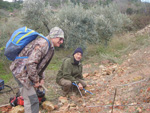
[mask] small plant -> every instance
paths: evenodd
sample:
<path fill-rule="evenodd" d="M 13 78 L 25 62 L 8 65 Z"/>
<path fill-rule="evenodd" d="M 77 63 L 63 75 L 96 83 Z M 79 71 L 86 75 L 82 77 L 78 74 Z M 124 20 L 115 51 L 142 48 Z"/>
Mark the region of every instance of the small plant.
<path fill-rule="evenodd" d="M 127 14 L 131 15 L 133 13 L 133 9 L 132 8 L 128 8 L 126 11 Z"/>

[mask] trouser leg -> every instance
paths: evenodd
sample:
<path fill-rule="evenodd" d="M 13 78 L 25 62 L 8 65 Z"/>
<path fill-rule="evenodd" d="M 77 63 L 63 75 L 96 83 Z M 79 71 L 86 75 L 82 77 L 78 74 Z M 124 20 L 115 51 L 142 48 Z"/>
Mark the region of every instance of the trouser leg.
<path fill-rule="evenodd" d="M 32 86 L 28 89 L 21 84 L 19 80 L 15 78 L 15 79 L 17 82 L 20 88 L 19 91 L 20 89 L 20 93 L 24 100 L 24 105 L 25 113 L 38 113 L 39 111 L 39 101 L 35 90 L 33 86 Z"/>
<path fill-rule="evenodd" d="M 33 86 L 32 86 L 28 89 L 25 87 L 20 88 L 21 95 L 23 96 L 24 100 L 25 113 L 38 113 L 39 111 L 39 101 L 37 95 Z"/>
<path fill-rule="evenodd" d="M 69 93 L 70 89 L 72 85 L 72 82 L 69 80 L 67 80 L 63 78 L 61 80 L 60 78 L 59 85 L 63 86 L 62 87 L 64 92 Z"/>

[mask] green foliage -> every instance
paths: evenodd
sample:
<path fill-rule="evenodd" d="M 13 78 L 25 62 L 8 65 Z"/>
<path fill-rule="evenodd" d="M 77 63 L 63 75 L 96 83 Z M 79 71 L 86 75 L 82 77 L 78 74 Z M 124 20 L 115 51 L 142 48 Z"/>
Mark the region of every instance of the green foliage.
<path fill-rule="evenodd" d="M 5 62 L 6 58 L 4 55 L 4 49 L 8 40 L 9 40 L 13 32 L 20 27 L 21 27 L 19 17 L 17 20 L 13 18 L 12 18 L 7 19 L 6 17 L 6 19 L 2 21 L 1 19 L 0 23 L 0 27 L 1 25 L 0 30 L 0 56 L 1 60 L 4 60 Z"/>
<path fill-rule="evenodd" d="M 50 66 L 49 64 L 48 69 L 53 70 L 59 70 L 60 67 L 62 63 L 59 59 L 54 58 L 52 63 L 50 63 Z"/>
<path fill-rule="evenodd" d="M 58 26 L 64 30 L 65 34 L 65 48 L 75 48 L 80 46 L 81 47 L 85 49 L 88 43 L 90 44 L 94 43 L 98 43 L 100 42 L 107 44 L 113 34 L 117 32 L 121 32 L 124 30 L 128 30 L 128 26 L 129 28 L 131 26 L 131 22 L 129 18 L 125 15 L 120 13 L 114 4 L 111 4 L 107 6 L 102 6 L 96 5 L 91 8 L 85 9 L 83 5 L 82 4 L 76 5 L 72 3 L 64 4 L 64 5 L 61 9 L 56 11 L 51 9 L 50 5 L 45 6 L 45 2 L 41 0 L 34 0 L 32 1 L 25 1 L 23 11 L 24 9 L 23 18 L 23 23 L 32 29 L 40 31 L 41 33 L 48 34 L 50 28 L 55 27 L 53 26 Z"/>
<path fill-rule="evenodd" d="M 136 14 L 138 15 L 131 15 L 130 18 L 133 22 L 133 26 L 135 30 L 141 29 L 148 25 L 149 25 L 150 21 L 150 15 L 146 15 L 142 14 L 144 15 Z"/>
<path fill-rule="evenodd" d="M 49 21 L 48 15 L 49 16 L 53 15 L 51 13 L 50 5 L 48 4 L 47 4 L 41 0 L 31 0 L 33 1 L 29 0 L 31 1 L 24 1 L 23 8 L 23 20 L 22 20 L 24 25 L 39 32 L 46 34 L 48 34 L 50 30 L 49 29 L 48 27 Z"/>
<path fill-rule="evenodd" d="M 127 16 L 127 15 L 120 13 L 118 9 L 116 9 L 116 5 L 112 4 L 109 5 L 104 7 L 98 7 L 98 6 L 93 8 L 92 10 L 93 14 L 91 15 L 94 15 L 96 30 L 100 39 L 99 39 L 102 43 L 104 40 L 107 45 L 107 43 L 110 39 L 113 34 L 117 32 L 121 32 L 125 30 L 127 30 L 132 26 L 132 22 L 131 21 Z"/>
<path fill-rule="evenodd" d="M 127 1 L 134 2 L 138 2 L 140 0 L 129 0 Z"/>
<path fill-rule="evenodd" d="M 75 5 L 79 4 L 80 0 L 69 0 Z"/>
<path fill-rule="evenodd" d="M 1 73 L 0 78 L 5 81 L 5 83 L 9 82 L 13 76 L 12 75 L 11 73 L 6 73 L 8 74 L 2 74 Z M 1 69 L 0 68 L 0 70 L 1 70 Z"/>
<path fill-rule="evenodd" d="M 86 48 L 86 43 L 89 42 L 93 42 L 92 34 L 94 35 L 94 21 L 90 15 L 90 13 L 89 13 L 85 10 L 81 4 L 79 5 L 74 6 L 73 4 L 68 4 L 70 5 L 65 5 L 56 15 L 59 20 L 56 22 L 58 26 L 62 27 L 66 35 L 65 40 L 65 47 L 68 48 L 75 48 L 79 46 Z"/>
<path fill-rule="evenodd" d="M 128 8 L 126 11 L 127 14 L 131 15 L 133 13 L 133 9 L 132 8 Z"/>
<path fill-rule="evenodd" d="M 99 0 L 98 3 L 99 1 L 99 5 L 108 5 L 114 0 Z"/>
<path fill-rule="evenodd" d="M 0 1 L 0 9 L 4 9 L 11 10 L 14 8 L 12 8 L 10 3 L 8 2 Z"/>
<path fill-rule="evenodd" d="M 21 5 L 19 5 L 23 2 L 9 2 L 0 0 L 0 9 L 6 9 L 4 10 L 14 11 L 12 10 L 17 9 L 21 8 Z"/>
<path fill-rule="evenodd" d="M 141 35 L 130 38 L 132 37 L 128 34 L 124 34 L 126 35 L 118 35 L 117 37 L 117 35 L 111 40 L 110 41 L 108 46 L 106 47 L 102 45 L 97 46 L 94 50 L 96 50 L 96 53 L 99 54 L 99 58 L 102 60 L 107 59 L 108 61 L 108 59 L 113 62 L 120 63 L 125 60 L 123 56 L 127 55 L 131 52 L 135 51 L 141 48 L 145 48 L 145 47 L 149 46 L 150 41 L 149 34 L 146 34 L 142 36 Z M 123 57 L 123 61 L 122 59 Z"/>
<path fill-rule="evenodd" d="M 8 67 L 7 68 L 8 63 L 1 60 L 0 61 L 0 79 L 4 80 L 6 83 L 12 78 L 11 72 L 7 69 Z M 7 64 L 7 65 L 6 66 L 6 64 Z"/>
<path fill-rule="evenodd" d="M 5 56 L 4 57 L 4 52 L 5 46 L 7 42 L 11 36 L 11 35 L 14 31 L 20 27 L 21 27 L 21 26 L 19 22 L 20 22 L 19 17 L 18 20 L 17 20 L 13 18 L 8 18 L 10 19 L 1 20 L 0 23 L 0 27 L 1 25 L 0 30 L 0 79 L 3 79 L 5 82 L 6 84 L 12 77 L 12 75 L 9 69 L 10 64 L 11 62 L 7 60 Z"/>
<path fill-rule="evenodd" d="M 64 57 L 65 58 L 71 55 L 72 55 L 72 54 L 74 50 L 71 50 L 67 49 L 69 50 L 60 49 L 58 50 L 56 50 L 52 60 L 50 64 L 48 65 L 48 69 L 56 71 L 61 67 Z"/>

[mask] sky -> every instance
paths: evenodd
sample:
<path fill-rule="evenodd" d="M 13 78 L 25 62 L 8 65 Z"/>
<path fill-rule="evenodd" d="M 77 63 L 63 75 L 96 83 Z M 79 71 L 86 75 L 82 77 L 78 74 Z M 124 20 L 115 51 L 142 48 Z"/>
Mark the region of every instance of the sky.
<path fill-rule="evenodd" d="M 146 2 L 150 3 L 150 0 L 141 0 L 141 2 Z M 14 0 L 2 0 L 5 1 L 12 2 Z"/>
<path fill-rule="evenodd" d="M 2 0 L 5 1 L 12 2 L 14 0 Z"/>
<path fill-rule="evenodd" d="M 4 1 L 13 2 L 15 0 L 2 0 Z M 20 0 L 16 0 L 18 1 Z M 25 0 L 21 0 L 23 1 Z"/>
<path fill-rule="evenodd" d="M 141 0 L 141 2 L 146 2 L 150 3 L 150 0 Z M 12 2 L 14 0 L 2 0 L 5 1 Z"/>
<path fill-rule="evenodd" d="M 146 2 L 150 3 L 150 0 L 141 0 L 141 2 Z"/>

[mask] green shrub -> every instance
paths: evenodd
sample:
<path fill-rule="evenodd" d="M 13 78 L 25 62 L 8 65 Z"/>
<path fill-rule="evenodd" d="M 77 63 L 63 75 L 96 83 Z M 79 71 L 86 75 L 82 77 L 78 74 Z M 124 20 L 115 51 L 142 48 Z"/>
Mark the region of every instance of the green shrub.
<path fill-rule="evenodd" d="M 135 30 L 141 29 L 145 27 L 147 25 L 149 25 L 150 21 L 150 15 L 146 15 L 134 14 L 136 15 L 131 15 L 130 17 L 133 22 L 133 26 Z"/>
<path fill-rule="evenodd" d="M 101 5 L 107 5 L 111 3 L 113 1 L 111 0 L 98 0 L 100 6 Z"/>
<path fill-rule="evenodd" d="M 14 11 L 12 10 L 17 9 L 21 8 L 21 5 L 19 5 L 23 2 L 9 2 L 1 0 L 0 1 L 0 9 L 6 9 L 4 10 Z"/>
<path fill-rule="evenodd" d="M 7 42 L 10 38 L 13 32 L 20 27 L 21 27 L 20 20 L 18 17 L 17 19 L 13 17 L 9 18 L 8 18 L 6 23 L 5 20 L 1 20 L 0 23 L 0 27 L 1 25 L 0 30 L 0 78 L 3 79 L 7 84 L 7 80 L 8 82 L 12 77 L 12 75 L 9 69 L 10 64 L 11 62 L 6 59 L 5 55 L 4 57 L 4 52 L 5 46 Z"/>
<path fill-rule="evenodd" d="M 82 46 L 80 47 L 86 48 L 86 43 L 88 42 L 92 42 L 94 41 L 92 35 L 96 35 L 94 31 L 94 26 L 95 24 L 93 18 L 89 15 L 91 15 L 91 13 L 84 9 L 82 5 L 83 4 L 78 5 L 68 4 L 70 5 L 65 5 L 56 15 L 58 21 L 56 22 L 58 26 L 60 26 L 64 31 L 66 35 L 65 40 L 65 47 L 68 48 L 76 48 L 78 46 Z"/>
<path fill-rule="evenodd" d="M 20 27 L 21 27 L 20 20 L 19 18 L 16 19 L 12 17 L 12 18 L 7 19 L 7 17 L 3 22 L 1 19 L 0 23 L 0 27 L 1 25 L 0 30 L 0 60 L 6 60 L 6 57 L 4 55 L 4 50 L 7 42 L 10 38 L 13 32 Z"/>
<path fill-rule="evenodd" d="M 120 13 L 118 9 L 117 10 L 116 5 L 112 4 L 109 5 L 104 7 L 99 7 L 97 6 L 92 8 L 92 13 L 93 13 L 92 15 L 94 16 L 96 29 L 95 29 L 97 32 L 100 39 L 99 39 L 100 41 L 104 40 L 106 42 L 110 40 L 111 36 L 115 33 L 124 31 L 128 31 L 131 26 L 132 28 L 132 22 L 128 17 L 127 15 Z"/>
<path fill-rule="evenodd" d="M 56 18 L 52 20 L 57 20 L 57 25 L 62 27 L 65 32 L 66 36 L 65 43 L 65 47 L 69 48 L 72 47 L 81 46 L 84 48 L 86 48 L 86 44 L 89 43 L 97 43 L 101 42 L 106 44 L 104 45 L 107 45 L 107 43 L 110 39 L 113 34 L 117 32 L 122 32 L 123 30 L 127 30 L 132 26 L 132 22 L 131 21 L 127 16 L 127 15 L 122 14 L 117 10 L 115 5 L 113 4 L 108 5 L 110 6 L 100 7 L 99 5 L 95 5 L 94 7 L 86 9 L 83 8 L 82 4 L 79 5 L 74 5 L 70 4 L 66 5 L 54 15 L 56 15 Z"/>
<path fill-rule="evenodd" d="M 132 8 L 128 8 L 126 11 L 127 14 L 131 15 L 133 13 L 133 9 Z"/>
<path fill-rule="evenodd" d="M 22 17 L 23 15 L 22 21 L 24 25 L 39 32 L 43 34 L 47 34 L 46 35 L 48 34 L 50 30 L 48 26 L 50 22 L 48 21 L 50 21 L 48 17 L 52 18 L 51 17 L 52 14 L 51 9 L 49 4 L 47 4 L 41 0 L 31 0 L 29 1 L 24 1 L 23 6 Z"/>
<path fill-rule="evenodd" d="M 85 49 L 88 43 L 89 44 L 98 43 L 100 42 L 107 44 L 113 34 L 117 32 L 121 32 L 125 30 L 128 30 L 128 26 L 130 29 L 131 23 L 131 22 L 127 15 L 121 14 L 114 4 L 111 4 L 107 6 L 102 6 L 96 5 L 91 8 L 85 9 L 83 5 L 82 4 L 76 5 L 72 3 L 64 4 L 64 6 L 60 9 L 56 10 L 52 10 L 49 4 L 45 5 L 45 4 L 46 3 L 41 0 L 35 0 L 31 1 L 25 1 L 23 6 L 24 6 L 23 10 L 24 10 L 23 20 L 24 24 L 25 24 L 33 29 L 42 32 L 40 33 L 48 34 L 49 31 L 52 27 L 57 26 L 61 27 L 64 30 L 65 34 L 65 42 L 64 47 L 67 48 L 75 48 L 80 46 L 81 47 Z"/>
<path fill-rule="evenodd" d="M 10 71 L 8 67 L 10 67 L 8 65 L 10 64 L 8 62 L 1 60 L 0 61 L 0 79 L 4 80 L 6 83 L 12 78 L 11 72 Z"/>

